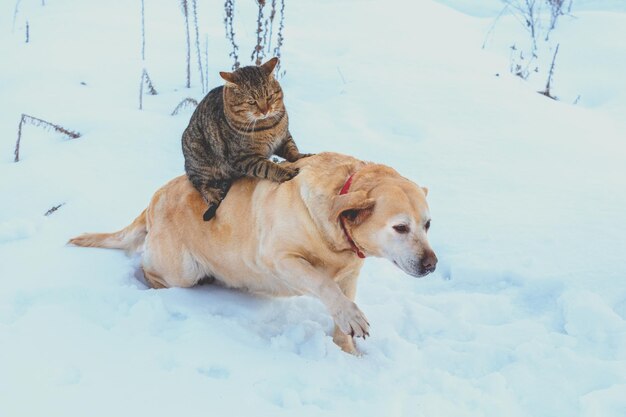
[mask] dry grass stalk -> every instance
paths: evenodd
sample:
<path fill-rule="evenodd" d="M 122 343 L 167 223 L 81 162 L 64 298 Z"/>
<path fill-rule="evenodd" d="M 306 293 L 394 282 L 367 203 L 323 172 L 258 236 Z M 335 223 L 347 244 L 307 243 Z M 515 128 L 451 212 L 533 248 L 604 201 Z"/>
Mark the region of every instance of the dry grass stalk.
<path fill-rule="evenodd" d="M 251 60 L 257 65 L 261 65 L 264 54 L 264 40 L 262 35 L 263 33 L 263 9 L 265 5 L 265 0 L 257 0 L 258 5 L 257 26 L 256 32 L 257 36 L 256 44 L 252 52 L 251 56 Z"/>
<path fill-rule="evenodd" d="M 29 23 L 30 22 L 26 21 L 25 38 L 25 43 L 29 43 Z"/>
<path fill-rule="evenodd" d="M 237 52 L 239 48 L 235 40 L 235 34 L 233 25 L 234 17 L 234 0 L 226 0 L 224 5 L 225 9 L 225 16 L 224 21 L 227 39 L 231 42 L 232 51 L 228 54 L 234 61 L 233 66 L 233 70 L 239 69 L 240 63 L 238 60 L 238 54 Z"/>
<path fill-rule="evenodd" d="M 190 88 L 190 57 L 191 53 L 190 38 L 189 21 L 188 4 L 188 0 L 181 0 L 181 8 L 185 19 L 186 41 L 187 48 L 186 61 L 186 88 Z"/>
<path fill-rule="evenodd" d="M 545 96 L 554 100 L 557 100 L 557 97 L 552 95 L 551 92 L 552 77 L 553 77 L 554 70 L 556 58 L 559 48 L 560 44 L 557 44 L 553 57 L 545 89 L 544 91 L 540 91 L 539 93 Z"/>
<path fill-rule="evenodd" d="M 268 21 L 267 19 L 266 22 L 266 27 L 264 36 L 267 34 L 268 30 L 268 22 L 269 20 L 269 33 L 267 37 L 268 40 L 267 45 L 267 53 L 271 53 L 271 44 L 273 32 L 274 19 L 276 14 L 276 0 L 272 0 L 271 7 L 270 15 Z"/>
<path fill-rule="evenodd" d="M 144 0 L 141 0 L 141 23 L 142 43 L 142 47 L 141 51 L 142 61 L 145 61 L 145 21 L 144 4 Z"/>
<path fill-rule="evenodd" d="M 198 101 L 192 98 L 188 97 L 188 98 L 183 99 L 174 109 L 171 114 L 173 116 L 178 114 L 181 110 L 192 107 L 196 107 L 198 105 Z"/>
<path fill-rule="evenodd" d="M 204 73 L 203 69 L 200 48 L 199 33 L 197 11 L 197 0 L 192 0 L 193 16 L 194 20 L 195 36 L 195 43 L 196 47 L 198 68 L 199 72 L 201 85 L 203 94 L 205 91 Z"/>
<path fill-rule="evenodd" d="M 71 139 L 79 138 L 82 135 L 78 132 L 72 131 L 61 126 L 36 117 L 31 116 L 26 114 L 22 114 L 20 120 L 18 127 L 18 132 L 14 154 L 15 155 L 14 162 L 19 162 L 19 157 L 20 147 L 22 132 L 23 125 L 27 123 L 37 127 L 41 127 L 48 130 L 53 130 L 62 134 L 66 136 Z"/>
<path fill-rule="evenodd" d="M 281 56 L 281 52 L 280 50 L 283 44 L 284 40 L 283 34 L 284 26 L 284 18 L 285 0 L 281 0 L 281 4 L 280 13 L 281 14 L 279 26 L 279 30 L 277 36 L 277 44 L 274 50 L 273 56 L 280 58 Z M 279 60 L 276 70 L 276 74 L 280 74 L 280 67 L 281 69 L 282 60 Z M 282 73 L 284 76 L 284 71 Z"/>
<path fill-rule="evenodd" d="M 20 0 L 16 0 L 15 6 L 14 9 L 12 25 L 12 32 L 16 31 L 15 30 L 15 27 L 16 21 L 19 11 Z"/>
<path fill-rule="evenodd" d="M 143 96 L 144 84 L 148 90 L 148 94 L 152 95 L 156 95 L 158 94 L 150 78 L 146 69 L 144 68 L 142 71 L 139 93 L 139 109 L 142 110 L 143 108 Z"/>
<path fill-rule="evenodd" d="M 44 213 L 44 216 L 48 216 L 56 211 L 66 203 L 62 203 L 60 204 L 52 207 Z"/>
<path fill-rule="evenodd" d="M 209 90 L 208 85 L 209 87 L 209 83 L 208 56 L 208 34 L 205 34 L 205 48 L 204 53 L 205 63 L 204 67 L 205 73 L 204 79 L 205 83 L 205 91 L 208 92 Z"/>

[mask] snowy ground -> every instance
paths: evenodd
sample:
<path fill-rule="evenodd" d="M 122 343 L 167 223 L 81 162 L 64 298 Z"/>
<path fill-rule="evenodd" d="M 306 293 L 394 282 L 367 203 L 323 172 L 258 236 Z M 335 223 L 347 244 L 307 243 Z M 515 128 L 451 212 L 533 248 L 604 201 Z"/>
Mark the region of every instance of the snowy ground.
<path fill-rule="evenodd" d="M 304 152 L 332 150 L 391 165 L 430 190 L 431 240 L 441 262 L 437 272 L 421 280 L 409 277 L 384 260 L 367 259 L 356 300 L 372 324 L 372 337 L 358 345 L 366 354 L 359 358 L 345 355 L 331 342 L 331 319 L 319 302 L 311 298 L 266 299 L 212 286 L 189 289 L 149 290 L 137 275 L 136 261 L 114 251 L 66 247 L 66 239 L 84 231 L 111 231 L 127 224 L 143 209 L 156 188 L 183 170 L 179 139 L 191 113 L 168 115 L 183 96 L 201 97 L 196 79 L 190 92 L 184 86 L 184 33 L 178 3 L 146 0 L 147 66 L 160 94 L 144 99 L 144 111 L 137 111 L 137 89 L 141 67 L 139 2 L 48 0 L 43 8 L 39 2 L 23 0 L 12 31 L 14 2 L 1 2 L 0 20 L 0 416 L 226 415 L 247 416 L 626 416 L 626 122 L 626 28 L 626 8 L 618 1 L 583 1 L 574 18 L 564 18 L 554 35 L 562 43 L 554 84 L 559 103 L 537 94 L 533 85 L 508 74 L 508 45 L 524 31 L 512 17 L 502 17 L 484 50 L 480 48 L 500 6 L 497 2 L 407 0 L 395 3 L 360 1 L 287 1 L 284 86 L 293 135 Z M 218 71 L 231 67 L 222 24 L 222 1 L 201 1 L 199 8 L 209 40 L 210 86 L 219 85 Z M 74 141 L 26 125 L 19 164 L 11 161 L 20 113 L 43 117 L 84 134 Z M 243 58 L 251 51 L 255 7 L 237 1 Z M 23 44 L 26 18 L 30 28 L 30 44 Z M 66 203 L 49 217 L 42 216 L 51 206 Z"/>

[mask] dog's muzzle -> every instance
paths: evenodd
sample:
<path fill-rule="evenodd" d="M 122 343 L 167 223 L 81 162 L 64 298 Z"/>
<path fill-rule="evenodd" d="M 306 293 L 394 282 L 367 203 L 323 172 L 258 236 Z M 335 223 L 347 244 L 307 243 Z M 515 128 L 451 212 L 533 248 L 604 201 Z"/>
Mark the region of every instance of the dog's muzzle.
<path fill-rule="evenodd" d="M 424 252 L 421 258 L 414 258 L 405 260 L 393 261 L 398 267 L 408 274 L 415 277 L 423 277 L 435 271 L 438 260 L 436 254 L 431 250 Z"/>

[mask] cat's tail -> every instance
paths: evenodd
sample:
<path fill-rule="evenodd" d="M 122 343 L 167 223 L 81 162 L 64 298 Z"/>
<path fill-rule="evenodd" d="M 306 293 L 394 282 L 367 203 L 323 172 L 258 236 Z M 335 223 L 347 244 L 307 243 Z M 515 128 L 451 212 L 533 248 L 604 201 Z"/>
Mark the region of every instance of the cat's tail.
<path fill-rule="evenodd" d="M 119 231 L 112 233 L 86 233 L 74 238 L 70 239 L 68 243 L 73 245 L 85 247 L 96 247 L 116 249 L 122 249 L 128 252 L 136 252 L 139 248 L 143 246 L 144 241 L 147 234 L 146 219 L 146 210 L 144 210 L 130 225 Z"/>

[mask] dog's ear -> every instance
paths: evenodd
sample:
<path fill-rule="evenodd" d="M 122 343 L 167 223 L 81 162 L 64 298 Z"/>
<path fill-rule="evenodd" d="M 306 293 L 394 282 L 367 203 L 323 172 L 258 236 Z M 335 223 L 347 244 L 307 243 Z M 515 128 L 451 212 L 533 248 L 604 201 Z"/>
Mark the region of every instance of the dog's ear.
<path fill-rule="evenodd" d="M 424 192 L 425 196 L 428 196 L 429 189 L 426 187 L 421 187 L 422 191 Z"/>
<path fill-rule="evenodd" d="M 348 220 L 356 224 L 360 223 L 370 215 L 375 204 L 375 200 L 367 197 L 367 194 L 363 191 L 357 191 L 335 196 L 332 203 L 330 213 L 330 220 L 334 222 L 342 215 Z"/>

